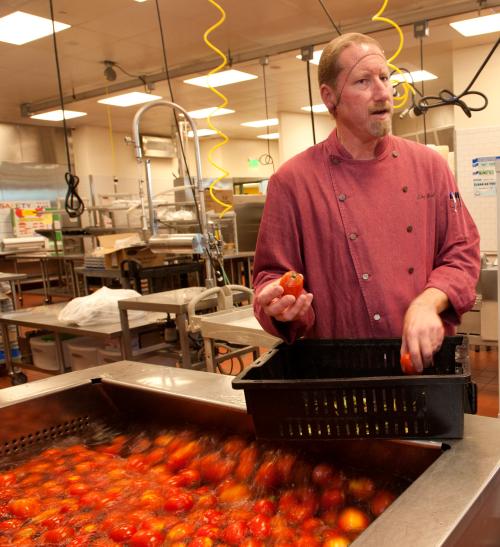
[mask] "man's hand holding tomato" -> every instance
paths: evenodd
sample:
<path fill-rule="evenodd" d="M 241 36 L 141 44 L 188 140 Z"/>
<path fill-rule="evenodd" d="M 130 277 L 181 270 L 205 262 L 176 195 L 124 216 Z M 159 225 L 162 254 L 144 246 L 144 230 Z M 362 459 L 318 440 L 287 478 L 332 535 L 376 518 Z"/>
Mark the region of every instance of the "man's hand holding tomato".
<path fill-rule="evenodd" d="M 290 278 L 291 272 L 287 272 L 284 276 L 272 281 L 263 288 L 256 297 L 257 302 L 261 305 L 266 314 L 278 321 L 287 322 L 299 320 L 305 316 L 309 310 L 314 296 L 303 289 L 299 292 L 297 289 L 294 277 Z"/>
<path fill-rule="evenodd" d="M 421 373 L 424 367 L 430 366 L 434 353 L 440 349 L 444 336 L 444 329 L 442 320 L 439 314 L 449 306 L 448 296 L 441 290 L 434 288 L 428 288 L 413 300 L 407 310 L 404 318 L 402 338 L 401 356 L 407 358 L 406 354 L 410 353 L 411 363 L 416 373 Z"/>

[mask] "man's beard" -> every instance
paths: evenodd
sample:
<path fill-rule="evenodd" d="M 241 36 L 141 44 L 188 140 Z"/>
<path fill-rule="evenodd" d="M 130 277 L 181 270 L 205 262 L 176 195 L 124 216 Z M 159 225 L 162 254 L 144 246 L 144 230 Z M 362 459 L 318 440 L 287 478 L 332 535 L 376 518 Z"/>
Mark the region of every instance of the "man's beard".
<path fill-rule="evenodd" d="M 371 120 L 368 129 L 370 134 L 375 137 L 382 137 L 390 133 L 392 129 L 392 118 L 389 117 L 387 120 Z"/>

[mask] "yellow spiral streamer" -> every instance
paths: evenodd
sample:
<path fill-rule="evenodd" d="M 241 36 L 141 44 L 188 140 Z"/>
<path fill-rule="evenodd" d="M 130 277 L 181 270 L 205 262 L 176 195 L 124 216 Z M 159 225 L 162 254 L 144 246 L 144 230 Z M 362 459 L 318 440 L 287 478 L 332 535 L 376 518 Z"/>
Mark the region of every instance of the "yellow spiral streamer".
<path fill-rule="evenodd" d="M 214 188 L 218 182 L 224 178 L 229 176 L 229 172 L 215 162 L 212 157 L 214 152 L 229 141 L 228 137 L 211 123 L 211 117 L 216 110 L 223 108 L 228 104 L 227 98 L 220 92 L 211 86 L 209 76 L 218 72 L 224 68 L 227 64 L 227 57 L 222 51 L 209 41 L 208 35 L 222 24 L 226 18 L 226 14 L 222 7 L 213 0 L 207 0 L 221 12 L 221 18 L 204 33 L 203 38 L 206 44 L 216 53 L 222 58 L 222 63 L 209 72 L 207 80 L 209 89 L 219 97 L 223 102 L 215 108 L 207 118 L 207 122 L 210 128 L 215 131 L 222 139 L 210 149 L 208 156 L 208 160 L 212 166 L 221 171 L 221 175 L 214 180 L 210 185 L 209 192 L 211 199 L 220 205 L 224 208 L 218 217 L 222 218 L 232 207 L 232 205 L 224 202 L 217 198 L 214 192 Z"/>
<path fill-rule="evenodd" d="M 401 52 L 404 44 L 404 35 L 399 25 L 390 19 L 382 16 L 388 4 L 388 0 L 384 0 L 383 5 L 376 14 L 372 17 L 372 21 L 378 21 L 387 23 L 395 28 L 398 33 L 400 41 L 399 45 L 396 51 L 388 60 L 388 66 L 399 74 L 403 75 L 403 73 L 393 62 Z M 402 84 L 404 92 L 401 96 L 394 97 L 394 109 L 402 108 L 407 102 L 410 93 L 415 94 L 415 90 L 411 84 L 405 80 L 404 80 Z"/>

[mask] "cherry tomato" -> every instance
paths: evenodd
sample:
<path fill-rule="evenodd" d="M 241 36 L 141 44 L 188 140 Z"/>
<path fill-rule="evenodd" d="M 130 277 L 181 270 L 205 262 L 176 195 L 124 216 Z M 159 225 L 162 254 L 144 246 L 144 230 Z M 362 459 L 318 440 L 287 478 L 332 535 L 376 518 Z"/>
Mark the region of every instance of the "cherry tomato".
<path fill-rule="evenodd" d="M 338 525 L 341 530 L 348 533 L 353 532 L 360 532 L 366 529 L 370 523 L 370 518 L 365 512 L 360 509 L 350 506 L 352 507 L 347 507 L 341 511 L 338 517 Z"/>
<path fill-rule="evenodd" d="M 259 514 L 254 517 L 248 522 L 248 527 L 250 534 L 258 539 L 265 539 L 271 535 L 271 526 L 269 517 Z"/>
<path fill-rule="evenodd" d="M 223 533 L 223 539 L 230 544 L 235 545 L 240 545 L 247 532 L 247 526 L 245 522 L 240 521 L 236 521 L 229 524 L 225 529 Z"/>
<path fill-rule="evenodd" d="M 258 514 L 267 515 L 265 516 L 272 517 L 276 513 L 277 505 L 272 499 L 266 498 L 263 498 L 256 500 L 253 506 L 253 511 Z"/>
<path fill-rule="evenodd" d="M 379 490 L 374 496 L 370 502 L 370 509 L 373 515 L 377 517 L 384 512 L 387 507 L 396 499 L 396 495 L 391 492 L 386 490 Z"/>
<path fill-rule="evenodd" d="M 74 530 L 69 527 L 65 526 L 62 526 L 49 530 L 42 535 L 40 539 L 42 544 L 57 544 L 61 545 L 69 541 L 75 534 Z"/>
<path fill-rule="evenodd" d="M 348 493 L 354 500 L 359 501 L 365 501 L 369 499 L 375 492 L 375 484 L 371 479 L 363 477 L 349 479 L 347 487 Z"/>
<path fill-rule="evenodd" d="M 164 510 L 171 512 L 181 512 L 190 510 L 194 503 L 193 496 L 189 492 L 178 489 L 173 489 L 167 493 L 167 497 L 164 503 Z"/>
<path fill-rule="evenodd" d="M 304 279 L 303 275 L 294 271 L 288 271 L 280 278 L 279 283 L 283 287 L 284 291 L 283 295 L 291 295 L 297 298 L 302 293 L 303 287 L 303 283 Z"/>
<path fill-rule="evenodd" d="M 400 362 L 402 370 L 404 373 L 409 375 L 414 374 L 418 374 L 412 363 L 410 353 L 403 353 L 400 358 Z"/>
<path fill-rule="evenodd" d="M 128 539 L 127 544 L 131 547 L 152 547 L 162 545 L 164 537 L 162 533 L 154 530 L 148 530 L 144 529 L 138 531 L 134 534 Z"/>
<path fill-rule="evenodd" d="M 343 489 L 339 488 L 328 488 L 323 491 L 320 500 L 320 505 L 323 510 L 327 511 L 334 508 L 338 508 L 342 506 L 344 502 L 345 498 L 345 494 Z"/>

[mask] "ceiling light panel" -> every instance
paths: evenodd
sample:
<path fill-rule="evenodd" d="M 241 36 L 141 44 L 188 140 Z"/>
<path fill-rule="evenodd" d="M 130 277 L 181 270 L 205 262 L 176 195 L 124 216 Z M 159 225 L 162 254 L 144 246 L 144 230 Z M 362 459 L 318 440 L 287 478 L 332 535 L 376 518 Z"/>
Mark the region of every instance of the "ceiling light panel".
<path fill-rule="evenodd" d="M 274 118 L 272 119 L 268 119 L 253 121 L 241 123 L 242 126 L 259 128 L 262 127 L 275 126 L 279 124 L 279 123 L 278 119 Z"/>
<path fill-rule="evenodd" d="M 198 137 L 201 137 L 213 135 L 217 133 L 217 131 L 210 129 L 198 129 L 197 132 Z M 187 134 L 189 138 L 193 138 L 194 134 L 192 130 L 189 130 Z"/>
<path fill-rule="evenodd" d="M 103 99 L 98 100 L 99 103 L 111 105 L 115 106 L 126 107 L 149 102 L 157 100 L 163 98 L 160 96 L 146 93 L 138 92 L 130 92 L 127 93 Z"/>
<path fill-rule="evenodd" d="M 56 110 L 47 112 L 39 114 L 31 115 L 30 118 L 35 119 L 49 121 L 63 121 L 63 110 Z M 87 113 L 75 111 L 65 110 L 64 113 L 64 118 L 69 119 L 81 117 L 87 115 Z"/>
<path fill-rule="evenodd" d="M 211 86 L 215 88 L 258 78 L 257 76 L 252 74 L 240 71 L 234 69 L 230 69 L 212 74 L 184 80 L 185 83 L 207 88 Z"/>
<path fill-rule="evenodd" d="M 276 132 L 277 133 L 273 133 L 258 135 L 257 138 L 269 140 L 272 140 L 279 139 L 280 134 Z"/>
<path fill-rule="evenodd" d="M 322 104 L 317 104 L 312 106 L 312 110 L 315 113 L 323 113 L 328 112 L 327 108 L 324 104 L 320 103 Z M 305 106 L 300 109 L 309 112 L 311 111 L 311 107 L 309 106 Z"/>
<path fill-rule="evenodd" d="M 401 73 L 395 73 L 391 75 L 390 80 L 397 82 L 401 82 L 405 81 L 409 83 L 415 83 L 425 81 L 433 80 L 439 77 L 425 70 L 416 70 L 409 73 L 405 72 Z"/>
<path fill-rule="evenodd" d="M 500 31 L 500 13 L 484 16 L 450 23 L 450 26 L 464 36 L 468 37 L 491 33 Z"/>
<path fill-rule="evenodd" d="M 196 119 L 201 119 L 206 118 L 210 115 L 212 117 L 225 115 L 234 113 L 236 111 L 229 109 L 213 107 L 208 107 L 210 108 L 206 108 L 188 112 L 191 118 Z"/>
<path fill-rule="evenodd" d="M 53 34 L 52 20 L 20 11 L 16 11 L 6 16 L 0 18 L 0 41 L 16 45 L 21 45 Z M 55 21 L 54 25 L 55 31 L 58 32 L 71 27 L 69 25 Z"/>

